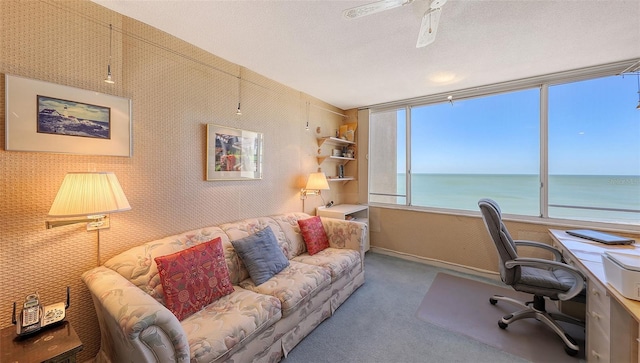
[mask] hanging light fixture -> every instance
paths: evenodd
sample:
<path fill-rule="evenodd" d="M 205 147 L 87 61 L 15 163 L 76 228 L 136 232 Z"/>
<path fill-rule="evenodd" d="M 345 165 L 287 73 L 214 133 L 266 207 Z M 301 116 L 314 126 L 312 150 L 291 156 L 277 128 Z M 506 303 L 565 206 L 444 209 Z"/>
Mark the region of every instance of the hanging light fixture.
<path fill-rule="evenodd" d="M 240 116 L 242 115 L 241 108 L 241 67 L 239 67 L 238 86 L 238 106 L 236 111 L 236 115 Z"/>
<path fill-rule="evenodd" d="M 306 125 L 305 130 L 308 131 L 309 129 L 309 107 L 310 103 L 308 100 L 306 103 Z"/>
<path fill-rule="evenodd" d="M 638 83 L 638 104 L 636 108 L 636 109 L 640 109 L 640 72 L 637 73 Z"/>
<path fill-rule="evenodd" d="M 108 63 L 107 76 L 105 80 L 104 79 L 105 82 L 110 84 L 114 84 L 114 81 L 112 80 L 111 69 L 112 48 L 112 34 L 113 30 L 112 28 L 112 24 L 110 24 L 109 47 L 109 59 Z"/>

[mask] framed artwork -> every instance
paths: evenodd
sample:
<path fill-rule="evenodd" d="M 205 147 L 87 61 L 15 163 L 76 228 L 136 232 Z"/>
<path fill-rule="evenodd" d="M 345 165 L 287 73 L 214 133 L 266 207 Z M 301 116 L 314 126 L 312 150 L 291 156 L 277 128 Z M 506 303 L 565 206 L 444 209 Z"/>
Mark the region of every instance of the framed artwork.
<path fill-rule="evenodd" d="M 260 133 L 212 124 L 207 124 L 207 143 L 206 180 L 212 181 L 221 180 L 250 180 L 262 178 L 262 155 L 263 135 Z"/>
<path fill-rule="evenodd" d="M 115 156 L 132 156 L 131 100 L 124 98 L 52 83 L 10 75 L 6 75 L 6 132 L 5 149 L 11 151 L 24 151 Z"/>

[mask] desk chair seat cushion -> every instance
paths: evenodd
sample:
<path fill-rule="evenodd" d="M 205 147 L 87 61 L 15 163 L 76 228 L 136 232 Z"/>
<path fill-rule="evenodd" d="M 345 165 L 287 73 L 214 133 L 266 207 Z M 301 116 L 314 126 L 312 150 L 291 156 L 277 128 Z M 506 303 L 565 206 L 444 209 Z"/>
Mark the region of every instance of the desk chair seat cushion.
<path fill-rule="evenodd" d="M 553 300 L 558 300 L 558 293 L 566 293 L 572 287 L 575 282 L 573 276 L 563 270 L 547 270 L 525 266 L 521 266 L 520 278 L 513 286 L 514 289 L 520 291 L 538 295 L 546 296 Z"/>

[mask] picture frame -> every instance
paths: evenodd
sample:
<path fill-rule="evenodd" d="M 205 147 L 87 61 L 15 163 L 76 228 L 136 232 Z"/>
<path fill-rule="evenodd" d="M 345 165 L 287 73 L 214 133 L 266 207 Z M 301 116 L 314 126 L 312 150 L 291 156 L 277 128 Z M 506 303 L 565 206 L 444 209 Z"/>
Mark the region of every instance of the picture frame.
<path fill-rule="evenodd" d="M 213 124 L 207 124 L 207 146 L 206 169 L 206 181 L 235 180 L 251 180 L 262 179 L 262 166 L 263 134 L 261 133 Z"/>
<path fill-rule="evenodd" d="M 6 119 L 5 150 L 12 151 L 44 152 L 70 154 L 132 157 L 131 99 L 101 93 L 12 75 L 5 75 L 6 103 Z"/>

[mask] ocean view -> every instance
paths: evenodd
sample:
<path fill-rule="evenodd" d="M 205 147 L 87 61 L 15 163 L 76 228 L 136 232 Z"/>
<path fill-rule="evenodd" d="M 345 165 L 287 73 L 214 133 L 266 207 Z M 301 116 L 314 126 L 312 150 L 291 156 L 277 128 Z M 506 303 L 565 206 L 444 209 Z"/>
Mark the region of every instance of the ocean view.
<path fill-rule="evenodd" d="M 413 174 L 412 185 L 412 205 L 478 211 L 477 202 L 480 198 L 487 197 L 494 199 L 500 204 L 503 213 L 539 216 L 539 199 L 540 192 L 538 175 L 509 175 L 505 174 L 495 175 L 469 174 Z M 594 175 L 549 175 L 549 204 L 595 208 L 626 210 L 633 210 L 637 212 L 549 207 L 549 215 L 553 218 L 561 218 L 593 220 L 640 224 L 640 176 Z M 405 194 L 405 174 L 398 174 L 398 194 Z"/>

